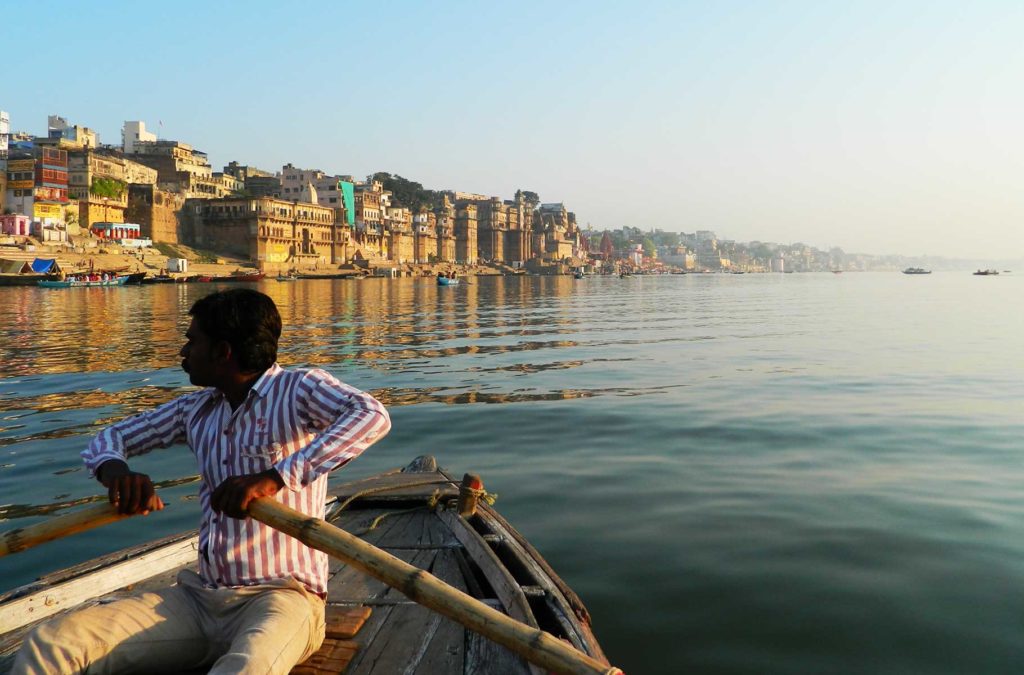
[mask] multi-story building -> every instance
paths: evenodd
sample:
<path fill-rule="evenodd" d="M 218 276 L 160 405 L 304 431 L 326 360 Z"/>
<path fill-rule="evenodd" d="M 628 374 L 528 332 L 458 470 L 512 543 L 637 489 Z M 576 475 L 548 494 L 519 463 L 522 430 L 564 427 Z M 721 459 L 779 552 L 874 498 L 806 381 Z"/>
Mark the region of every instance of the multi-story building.
<path fill-rule="evenodd" d="M 263 271 L 274 272 L 296 269 L 316 269 L 345 262 L 345 236 L 343 224 L 337 221 L 338 210 L 313 204 L 264 197 L 260 198 L 229 198 L 206 200 L 200 199 L 188 200 L 184 206 L 186 243 L 197 247 L 234 254 L 255 261 Z"/>
<path fill-rule="evenodd" d="M 156 185 L 158 178 L 158 173 L 155 169 L 123 157 L 120 157 L 124 164 L 125 182 L 130 185 L 134 184 L 145 185 Z"/>
<path fill-rule="evenodd" d="M 125 121 L 122 130 L 122 148 L 125 154 L 135 154 L 135 144 L 140 142 L 145 143 L 155 143 L 158 139 L 155 134 L 146 131 L 144 122 L 140 121 Z"/>
<path fill-rule="evenodd" d="M 471 201 L 456 202 L 455 227 L 455 261 L 469 265 L 476 264 L 478 257 L 478 234 L 477 205 Z"/>
<path fill-rule="evenodd" d="M 10 122 L 8 112 L 0 110 L 0 214 L 4 213 L 6 206 L 7 176 L 7 164 L 10 130 Z"/>
<path fill-rule="evenodd" d="M 346 210 L 344 219 L 350 226 L 355 224 L 356 219 L 353 181 L 350 176 L 329 175 L 317 169 L 299 169 L 289 163 L 283 167 L 279 175 L 280 185 L 279 197 L 294 200 L 312 185 L 316 192 L 318 204 L 329 208 Z M 385 191 L 379 190 L 383 200 Z"/>
<path fill-rule="evenodd" d="M 49 226 L 58 225 L 63 228 L 65 217 L 65 208 L 68 202 L 68 166 L 67 151 L 57 148 L 37 145 L 29 151 L 22 149 L 11 152 L 8 159 L 7 174 L 7 210 L 29 216 L 36 222 Z"/>
<path fill-rule="evenodd" d="M 535 216 L 534 240 L 534 253 L 542 256 L 546 259 L 556 261 L 562 261 L 575 255 L 578 247 L 578 230 L 575 225 L 575 215 L 566 210 L 563 203 L 546 203 L 541 205 Z"/>
<path fill-rule="evenodd" d="M 65 118 L 51 114 L 48 118 L 48 130 L 47 137 L 35 139 L 37 144 L 54 146 L 62 149 L 69 150 L 98 147 L 99 139 L 98 134 L 90 128 L 79 125 L 68 124 Z"/>
<path fill-rule="evenodd" d="M 504 202 L 508 207 L 508 229 L 505 234 L 505 241 L 504 262 L 520 265 L 533 256 L 531 236 L 533 221 L 532 207 L 528 203 L 522 190 L 517 190 L 514 200 Z"/>
<path fill-rule="evenodd" d="M 384 190 L 381 181 L 369 180 L 364 183 L 356 184 L 354 188 L 355 226 L 353 233 L 353 245 L 359 251 L 362 258 L 369 260 L 388 258 L 388 240 L 384 229 L 382 207 L 381 202 Z"/>
<path fill-rule="evenodd" d="M 412 212 L 408 208 L 397 206 L 388 206 L 384 208 L 387 225 L 388 247 L 391 260 L 399 264 L 403 264 L 416 262 L 415 249 L 415 238 Z"/>
<path fill-rule="evenodd" d="M 241 165 L 236 161 L 232 161 L 224 167 L 223 173 L 235 177 L 242 182 L 244 192 L 248 193 L 247 196 L 256 197 L 262 197 L 266 196 L 279 198 L 283 196 L 281 179 L 271 172 L 246 165 Z"/>
<path fill-rule="evenodd" d="M 478 203 L 477 216 L 477 239 L 479 259 L 494 262 L 506 262 L 505 241 L 509 228 L 509 206 L 504 203 L 497 197 L 492 198 Z"/>
<path fill-rule="evenodd" d="M 227 195 L 222 184 L 213 179 L 211 167 L 205 153 L 196 150 L 190 145 L 176 141 L 133 141 L 132 152 L 127 155 L 132 160 L 158 170 L 157 186 L 163 189 L 182 193 L 187 198 L 219 198 Z"/>
<path fill-rule="evenodd" d="M 437 262 L 454 262 L 456 257 L 455 212 L 455 206 L 446 192 L 442 198 L 442 203 L 437 207 L 436 215 Z"/>
<path fill-rule="evenodd" d="M 219 184 L 221 192 L 226 196 L 236 196 L 244 190 L 245 182 L 230 174 L 221 172 L 212 172 L 212 179 Z"/>
<path fill-rule="evenodd" d="M 228 165 L 224 166 L 223 173 L 231 175 L 238 179 L 244 183 L 249 177 L 274 177 L 274 173 L 246 165 L 242 165 L 235 161 L 231 161 Z"/>
<path fill-rule="evenodd" d="M 125 161 L 120 157 L 97 153 L 92 147 L 68 151 L 68 195 L 71 201 L 70 211 L 75 210 L 76 219 L 68 219 L 69 234 L 75 235 L 78 227 L 90 230 L 95 223 L 125 223 L 125 213 L 128 203 L 128 183 L 125 170 Z"/>
<path fill-rule="evenodd" d="M 437 236 L 437 220 L 436 215 L 424 206 L 419 212 L 413 216 L 414 262 L 420 264 L 432 263 L 438 259 Z"/>

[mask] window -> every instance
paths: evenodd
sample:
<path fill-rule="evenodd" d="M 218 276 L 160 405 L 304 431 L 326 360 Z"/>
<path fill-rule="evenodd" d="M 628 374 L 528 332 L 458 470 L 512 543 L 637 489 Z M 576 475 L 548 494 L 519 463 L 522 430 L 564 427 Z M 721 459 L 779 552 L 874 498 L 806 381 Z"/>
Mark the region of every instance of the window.
<path fill-rule="evenodd" d="M 337 198 L 333 197 L 329 198 L 329 203 L 337 203 Z"/>

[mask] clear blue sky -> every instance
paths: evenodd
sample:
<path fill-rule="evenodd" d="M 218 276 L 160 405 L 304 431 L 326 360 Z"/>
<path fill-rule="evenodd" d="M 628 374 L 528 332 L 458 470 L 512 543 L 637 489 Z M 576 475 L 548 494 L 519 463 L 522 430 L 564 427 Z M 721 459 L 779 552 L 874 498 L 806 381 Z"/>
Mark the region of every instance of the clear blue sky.
<path fill-rule="evenodd" d="M 16 129 L 43 134 L 48 113 L 98 129 L 104 142 L 118 142 L 122 121 L 142 119 L 163 138 L 185 141 L 207 152 L 216 169 L 231 160 L 277 170 L 285 163 L 362 176 L 381 169 L 435 187 L 511 197 L 516 188 L 535 190 L 544 201 L 564 201 L 582 222 L 600 228 L 627 225 L 678 231 L 711 229 L 728 238 L 840 246 L 850 252 L 1024 258 L 1024 80 L 1024 2 L 530 2 L 516 3 L 448 2 L 8 2 L 0 3 L 8 46 L 0 102 Z"/>

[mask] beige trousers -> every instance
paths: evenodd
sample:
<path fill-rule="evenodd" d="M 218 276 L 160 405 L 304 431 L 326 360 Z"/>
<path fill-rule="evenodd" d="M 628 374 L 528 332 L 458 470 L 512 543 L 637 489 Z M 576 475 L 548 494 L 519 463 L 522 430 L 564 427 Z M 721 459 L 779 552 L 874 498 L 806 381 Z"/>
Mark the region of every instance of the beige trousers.
<path fill-rule="evenodd" d="M 208 667 L 210 673 L 284 673 L 316 651 L 324 641 L 325 611 L 324 601 L 290 577 L 264 585 L 236 588 L 206 589 L 195 572 L 185 571 L 178 574 L 178 584 L 169 588 L 87 608 L 40 625 L 24 641 L 13 666 L 14 674 L 126 673 L 173 673 Z"/>

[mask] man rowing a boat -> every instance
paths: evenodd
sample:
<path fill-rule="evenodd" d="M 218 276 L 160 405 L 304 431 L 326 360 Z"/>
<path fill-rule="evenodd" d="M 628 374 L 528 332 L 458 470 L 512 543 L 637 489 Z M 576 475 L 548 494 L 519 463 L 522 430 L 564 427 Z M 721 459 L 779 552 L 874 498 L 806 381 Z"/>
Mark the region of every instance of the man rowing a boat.
<path fill-rule="evenodd" d="M 200 489 L 199 573 L 181 571 L 176 586 L 85 609 L 41 625 L 25 640 L 14 665 L 14 673 L 129 672 L 176 672 L 207 667 L 211 673 L 285 673 L 318 649 L 324 638 L 324 607 L 328 567 L 327 556 L 245 515 L 250 501 L 266 496 L 316 518 L 324 515 L 328 472 L 347 464 L 390 430 L 390 419 L 383 405 L 367 394 L 345 384 L 320 369 L 282 369 L 276 362 L 282 320 L 271 298 L 251 289 L 236 289 L 205 296 L 190 308 L 192 319 L 181 354 L 183 367 L 193 385 L 204 387 L 147 412 L 126 419 L 103 430 L 82 454 L 86 465 L 108 490 L 110 500 L 122 514 L 144 514 L 164 508 L 149 476 L 130 470 L 126 458 L 186 441 L 195 454 L 202 478 Z"/>

